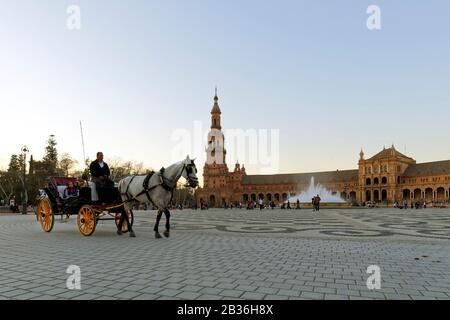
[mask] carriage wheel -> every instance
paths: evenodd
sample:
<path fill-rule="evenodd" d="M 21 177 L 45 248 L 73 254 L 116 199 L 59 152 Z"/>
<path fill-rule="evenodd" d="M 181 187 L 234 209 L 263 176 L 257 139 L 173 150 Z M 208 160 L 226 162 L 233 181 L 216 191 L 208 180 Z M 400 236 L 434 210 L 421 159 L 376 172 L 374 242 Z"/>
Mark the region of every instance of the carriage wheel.
<path fill-rule="evenodd" d="M 117 227 L 119 226 L 121 215 L 124 213 L 122 212 L 117 212 L 115 215 L 115 222 Z M 128 214 L 128 218 L 131 226 L 133 226 L 134 218 L 134 216 L 132 210 L 130 210 Z M 128 225 L 124 219 L 124 221 L 122 225 L 122 230 L 120 230 L 124 233 L 127 233 L 129 230 Z"/>
<path fill-rule="evenodd" d="M 95 230 L 96 225 L 97 223 L 97 219 L 96 214 L 92 207 L 88 205 L 83 205 L 78 212 L 77 222 L 79 229 L 80 233 L 85 236 L 89 236 L 92 235 Z"/>
<path fill-rule="evenodd" d="M 36 212 L 37 216 L 42 227 L 45 232 L 50 232 L 52 229 L 54 225 L 54 217 L 50 201 L 46 198 L 42 198 L 39 202 Z"/>

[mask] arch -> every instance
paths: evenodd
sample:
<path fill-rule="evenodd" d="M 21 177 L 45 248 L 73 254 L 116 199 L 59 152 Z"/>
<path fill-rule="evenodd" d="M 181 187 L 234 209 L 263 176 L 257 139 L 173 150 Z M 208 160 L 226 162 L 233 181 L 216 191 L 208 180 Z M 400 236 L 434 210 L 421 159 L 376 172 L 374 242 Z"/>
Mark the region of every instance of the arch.
<path fill-rule="evenodd" d="M 340 197 L 344 200 L 347 200 L 347 192 L 344 191 L 340 193 Z"/>
<path fill-rule="evenodd" d="M 282 200 L 284 201 L 288 200 L 286 199 L 288 198 L 287 193 L 283 193 L 282 196 Z"/>
<path fill-rule="evenodd" d="M 215 207 L 216 203 L 215 195 L 210 195 L 209 200 L 209 206 L 211 207 Z"/>
<path fill-rule="evenodd" d="M 381 193 L 381 198 L 382 202 L 387 202 L 388 199 L 388 195 L 387 190 L 383 189 Z"/>
<path fill-rule="evenodd" d="M 266 200 L 268 201 L 272 201 L 272 194 L 271 193 L 267 193 L 266 196 Z"/>
<path fill-rule="evenodd" d="M 351 191 L 349 194 L 349 200 L 352 202 L 356 202 L 357 198 L 357 193 L 355 191 Z"/>
<path fill-rule="evenodd" d="M 382 177 L 381 183 L 383 184 L 387 184 L 387 177 Z"/>
<path fill-rule="evenodd" d="M 374 182 L 373 183 L 374 185 L 378 185 L 379 183 L 379 178 L 375 177 L 377 178 L 374 178 Z"/>
<path fill-rule="evenodd" d="M 279 193 L 275 193 L 274 197 L 275 199 L 275 201 L 279 202 L 280 200 L 280 194 Z"/>
<path fill-rule="evenodd" d="M 433 199 L 433 189 L 431 188 L 426 188 L 425 191 L 425 201 L 432 201 Z"/>
<path fill-rule="evenodd" d="M 368 178 L 366 180 L 366 185 L 371 185 L 371 180 L 372 179 Z"/>
<path fill-rule="evenodd" d="M 371 193 L 370 190 L 366 190 L 366 201 L 372 201 L 371 197 Z"/>
<path fill-rule="evenodd" d="M 243 194 L 242 198 L 244 202 L 247 202 L 249 199 L 249 195 L 247 194 Z"/>
<path fill-rule="evenodd" d="M 252 201 L 256 201 L 256 194 L 251 194 L 251 199 Z"/>
<path fill-rule="evenodd" d="M 377 202 L 380 200 L 379 192 L 378 190 L 374 190 L 374 201 Z"/>
<path fill-rule="evenodd" d="M 437 201 L 442 202 L 446 200 L 445 197 L 445 189 L 443 187 L 439 187 L 438 189 L 437 187 L 436 193 L 436 197 Z"/>
<path fill-rule="evenodd" d="M 411 190 L 407 189 L 405 189 L 402 191 L 403 199 L 405 200 L 409 200 L 411 197 Z"/>
<path fill-rule="evenodd" d="M 264 199 L 264 194 L 260 193 L 258 195 L 258 201 L 260 199 Z"/>
<path fill-rule="evenodd" d="M 414 191 L 413 196 L 414 194 L 414 199 L 417 200 L 421 200 L 422 198 L 422 193 L 421 189 L 417 188 Z"/>

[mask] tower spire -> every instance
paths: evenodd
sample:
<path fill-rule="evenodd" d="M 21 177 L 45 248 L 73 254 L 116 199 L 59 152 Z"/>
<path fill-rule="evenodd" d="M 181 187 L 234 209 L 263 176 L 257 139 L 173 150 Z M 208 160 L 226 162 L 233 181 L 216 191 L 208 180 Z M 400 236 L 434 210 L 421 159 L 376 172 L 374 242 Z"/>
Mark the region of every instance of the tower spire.
<path fill-rule="evenodd" d="M 221 111 L 218 102 L 219 99 L 217 93 L 217 85 L 215 88 L 214 104 L 213 107 L 211 111 L 212 118 L 211 119 L 211 129 L 221 129 L 220 119 Z"/>

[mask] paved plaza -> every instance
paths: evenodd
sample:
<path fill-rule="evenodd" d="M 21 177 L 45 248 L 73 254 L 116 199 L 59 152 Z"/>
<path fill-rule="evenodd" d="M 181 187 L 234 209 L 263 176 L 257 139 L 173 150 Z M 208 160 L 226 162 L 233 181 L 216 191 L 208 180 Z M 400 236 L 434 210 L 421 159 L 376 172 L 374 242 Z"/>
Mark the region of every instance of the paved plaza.
<path fill-rule="evenodd" d="M 155 218 L 155 211 L 135 212 L 136 238 L 116 235 L 114 221 L 100 221 L 92 237 L 81 236 L 76 225 L 76 217 L 72 217 L 68 223 L 62 223 L 57 217 L 52 233 L 44 233 L 33 215 L 0 215 L 0 299 L 285 299 L 450 299 L 450 209 L 405 210 L 393 209 L 325 209 L 317 213 L 307 210 L 229 210 L 213 209 L 204 211 L 172 210 L 172 232 L 170 238 L 155 239 L 152 231 Z M 70 290 L 65 286 L 69 275 L 65 272 L 70 264 L 81 268 L 81 290 Z M 378 265 L 381 270 L 381 289 L 369 290 L 365 284 L 370 275 L 366 272 L 369 265 Z M 161 232 L 165 221 L 162 217 Z"/>

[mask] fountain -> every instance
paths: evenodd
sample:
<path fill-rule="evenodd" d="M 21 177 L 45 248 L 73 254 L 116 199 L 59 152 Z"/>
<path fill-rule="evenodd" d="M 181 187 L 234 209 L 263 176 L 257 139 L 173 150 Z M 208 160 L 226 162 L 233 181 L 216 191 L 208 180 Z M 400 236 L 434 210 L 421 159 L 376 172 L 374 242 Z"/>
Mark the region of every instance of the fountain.
<path fill-rule="evenodd" d="M 340 194 L 333 194 L 319 183 L 315 184 L 315 180 L 314 177 L 311 177 L 310 183 L 308 188 L 300 193 L 300 195 L 292 196 L 287 200 L 294 206 L 298 198 L 301 204 L 311 204 L 312 198 L 318 194 L 321 199 L 321 203 L 338 204 L 346 204 L 347 202 L 343 199 L 342 199 Z"/>

